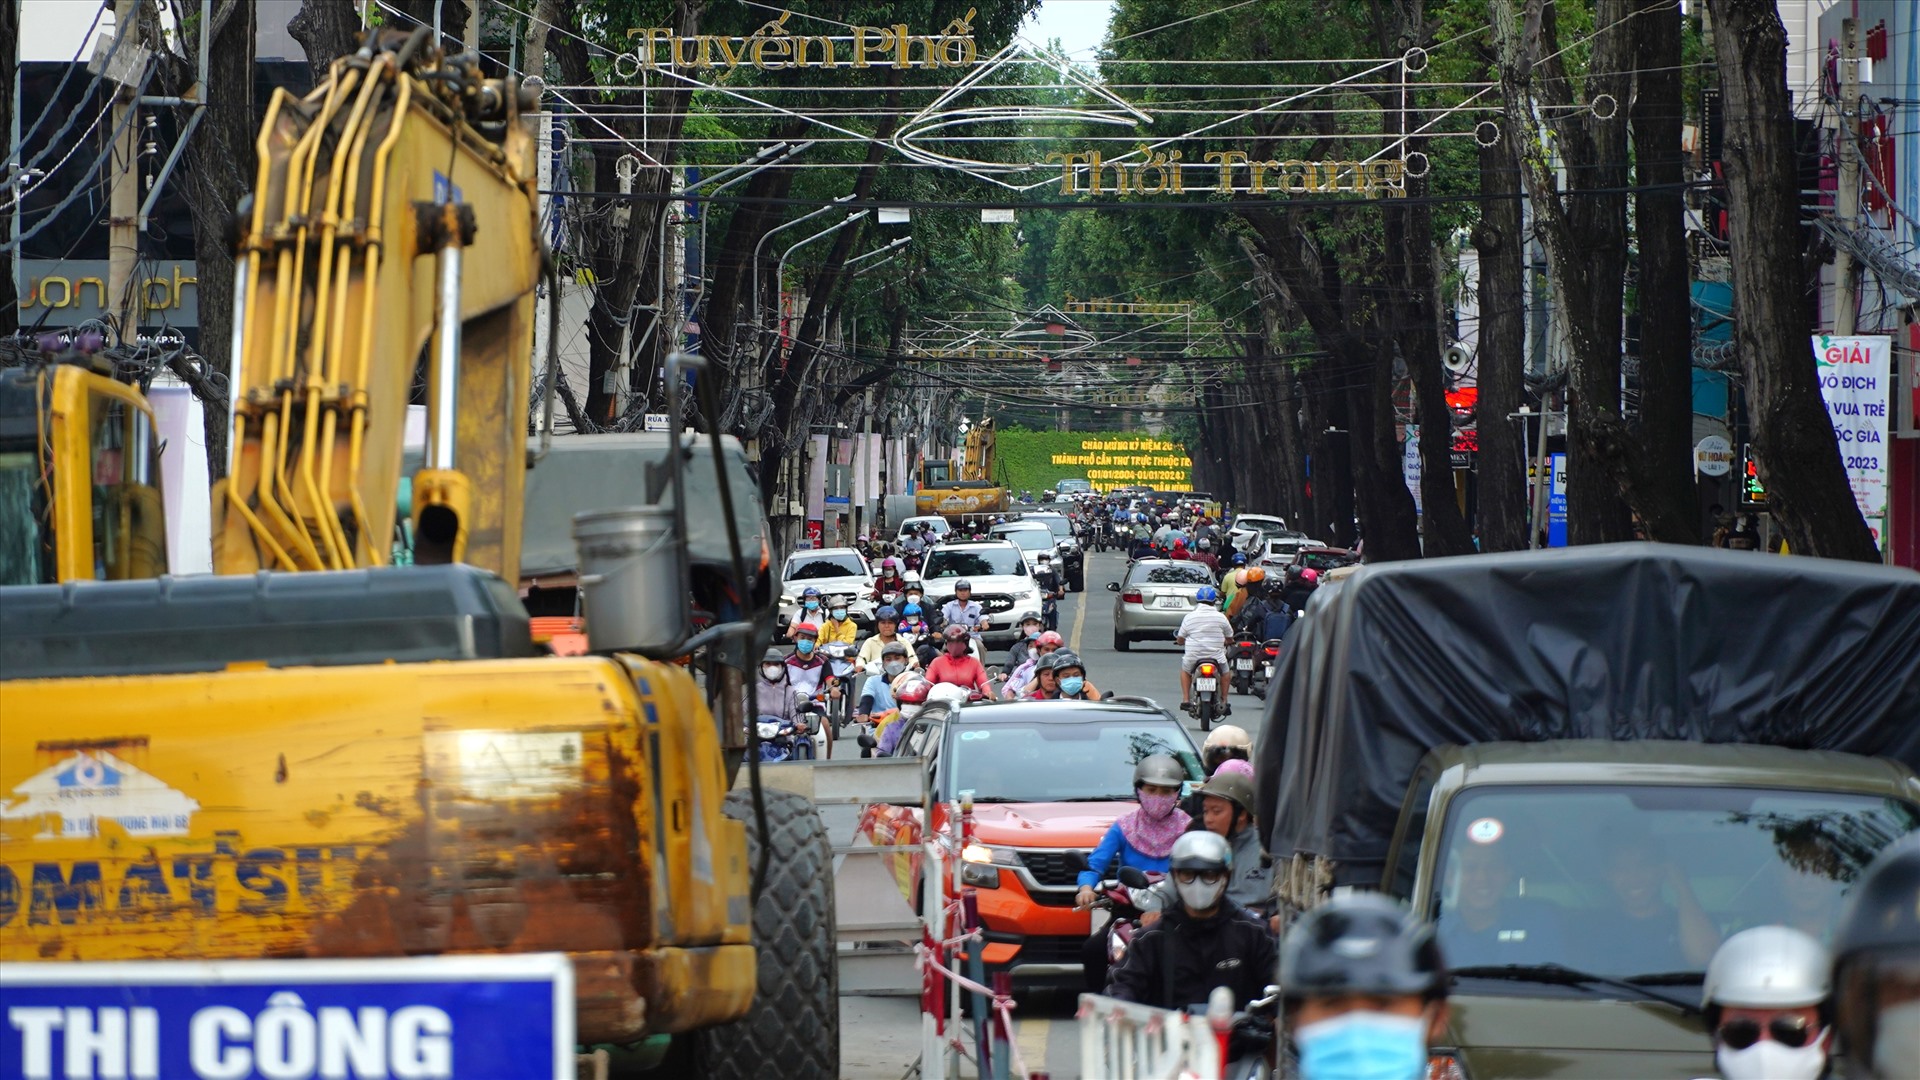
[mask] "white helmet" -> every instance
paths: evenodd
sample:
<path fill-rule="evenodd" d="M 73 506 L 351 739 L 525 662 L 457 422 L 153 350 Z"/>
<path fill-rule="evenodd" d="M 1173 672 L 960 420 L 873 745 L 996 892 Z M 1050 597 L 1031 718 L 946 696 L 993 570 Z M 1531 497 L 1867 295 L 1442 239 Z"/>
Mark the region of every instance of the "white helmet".
<path fill-rule="evenodd" d="M 1787 926 L 1768 925 L 1742 931 L 1727 939 L 1712 957 L 1703 982 L 1703 1006 L 1729 1006 L 1764 1009 L 1808 1007 L 1828 999 L 1831 989 L 1831 960 L 1828 950 L 1812 936 Z"/>

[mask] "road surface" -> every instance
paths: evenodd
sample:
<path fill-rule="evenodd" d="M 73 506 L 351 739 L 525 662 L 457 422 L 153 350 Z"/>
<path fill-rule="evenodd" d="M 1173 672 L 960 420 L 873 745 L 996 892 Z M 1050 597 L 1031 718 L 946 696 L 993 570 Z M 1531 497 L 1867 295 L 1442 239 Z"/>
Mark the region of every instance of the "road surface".
<path fill-rule="evenodd" d="M 1111 552 L 1088 554 L 1085 593 L 1070 593 L 1060 607 L 1061 633 L 1086 664 L 1088 679 L 1104 693 L 1149 697 L 1176 711 L 1179 698 L 1179 649 L 1170 642 L 1135 643 L 1127 654 L 1112 650 L 1112 610 L 1115 597 L 1105 586 L 1120 579 L 1125 567 L 1125 556 Z M 916 998 L 847 997 L 842 999 L 842 1075 L 850 1080 L 898 1080 L 913 1066 L 919 1052 L 920 1014 Z M 1080 1076 L 1074 993 L 1049 991 L 1020 996 L 1016 1012 L 1016 1043 L 1029 1070 L 1044 1069 L 1057 1079 Z M 1245 727 L 1257 739 L 1260 733 L 1260 701 L 1247 697 L 1235 697 L 1236 714 L 1227 721 Z M 1197 746 L 1203 739 L 1195 722 L 1183 716 Z M 1005 660 L 1001 652 L 990 656 L 990 663 Z"/>

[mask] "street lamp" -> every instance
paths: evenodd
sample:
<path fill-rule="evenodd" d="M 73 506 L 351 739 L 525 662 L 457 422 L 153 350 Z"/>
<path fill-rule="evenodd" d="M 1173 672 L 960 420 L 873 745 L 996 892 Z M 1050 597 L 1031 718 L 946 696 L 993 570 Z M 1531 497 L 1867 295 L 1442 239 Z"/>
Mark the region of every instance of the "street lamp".
<path fill-rule="evenodd" d="M 761 316 L 761 297 L 759 268 L 767 240 L 776 233 L 822 215 L 855 198 L 855 193 L 850 192 L 811 212 L 767 230 L 756 244 L 753 255 L 751 296 L 753 305 L 752 314 L 754 325 L 759 328 Z"/>
<path fill-rule="evenodd" d="M 775 281 L 777 291 L 784 279 L 784 269 L 788 259 L 794 251 L 814 241 L 831 234 L 846 226 L 866 217 L 870 211 L 863 209 L 851 213 L 841 221 L 809 236 L 788 247 L 777 260 Z"/>

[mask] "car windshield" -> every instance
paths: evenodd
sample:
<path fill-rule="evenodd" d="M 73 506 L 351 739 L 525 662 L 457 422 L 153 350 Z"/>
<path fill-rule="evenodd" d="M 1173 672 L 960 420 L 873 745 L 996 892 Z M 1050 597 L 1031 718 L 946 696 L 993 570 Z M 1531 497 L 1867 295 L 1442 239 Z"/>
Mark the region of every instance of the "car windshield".
<path fill-rule="evenodd" d="M 1035 516 L 1023 520 L 1045 525 L 1055 538 L 1065 538 L 1071 536 L 1072 532 L 1071 523 L 1063 517 L 1043 517 Z"/>
<path fill-rule="evenodd" d="M 1132 772 L 1140 759 L 1153 754 L 1167 754 L 1181 761 L 1192 781 L 1205 779 L 1191 740 L 1180 726 L 1163 719 L 1148 719 L 1135 714 L 1088 722 L 1030 723 L 996 722 L 956 731 L 942 785 L 949 794 L 972 789 L 978 802 L 1043 802 L 1132 799 Z"/>
<path fill-rule="evenodd" d="M 944 535 L 952 528 L 944 518 L 932 517 L 920 517 L 909 519 L 903 523 L 899 535 L 904 536 L 909 529 L 925 525 L 933 534 Z"/>
<path fill-rule="evenodd" d="M 791 557 L 783 580 L 792 581 L 865 576 L 865 572 L 857 555 L 850 553 L 834 554 L 810 553 Z"/>
<path fill-rule="evenodd" d="M 1011 541 L 1025 551 L 1051 550 L 1055 543 L 1052 532 L 1046 529 L 1029 527 L 995 530 L 994 535 Z"/>
<path fill-rule="evenodd" d="M 1299 560 L 1304 567 L 1320 571 L 1334 569 L 1351 564 L 1353 560 L 1351 556 L 1345 553 L 1306 552 L 1299 555 Z"/>
<path fill-rule="evenodd" d="M 922 573 L 923 579 L 933 579 L 994 576 L 1027 576 L 1022 555 L 1014 548 L 996 547 L 963 550 L 945 549 L 936 551 L 929 556 Z"/>
<path fill-rule="evenodd" d="M 1550 965 L 1651 985 L 1696 983 L 1720 941 L 1742 929 L 1769 924 L 1790 925 L 1828 942 L 1844 891 L 1879 849 L 1920 825 L 1920 808 L 1890 798 L 1812 791 L 1710 787 L 1584 785 L 1471 789 L 1453 801 L 1448 812 L 1433 908 L 1447 966 L 1454 971 Z M 1541 982 L 1512 981 L 1511 975 L 1486 992 L 1531 995 L 1582 992 Z"/>
<path fill-rule="evenodd" d="M 1213 584 L 1213 577 L 1203 564 L 1195 563 L 1177 564 L 1149 564 L 1137 565 L 1127 579 L 1129 584 L 1205 585 Z"/>
<path fill-rule="evenodd" d="M 1270 531 L 1285 527 L 1282 522 L 1276 518 L 1264 516 L 1244 515 L 1236 519 L 1232 527 L 1234 531 L 1242 530 L 1253 531 Z"/>

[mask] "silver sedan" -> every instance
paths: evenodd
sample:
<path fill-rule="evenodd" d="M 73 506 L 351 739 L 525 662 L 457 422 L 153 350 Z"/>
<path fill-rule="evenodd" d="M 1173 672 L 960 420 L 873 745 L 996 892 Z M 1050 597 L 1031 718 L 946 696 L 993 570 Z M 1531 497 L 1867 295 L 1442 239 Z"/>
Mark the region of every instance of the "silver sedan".
<path fill-rule="evenodd" d="M 1202 588 L 1215 586 L 1215 580 L 1205 564 L 1186 560 L 1142 559 L 1131 564 L 1122 582 L 1108 584 L 1109 590 L 1117 593 L 1113 611 L 1114 633 L 1113 649 L 1125 652 L 1135 640 L 1172 640 L 1181 622 L 1196 606 L 1195 597 Z"/>

